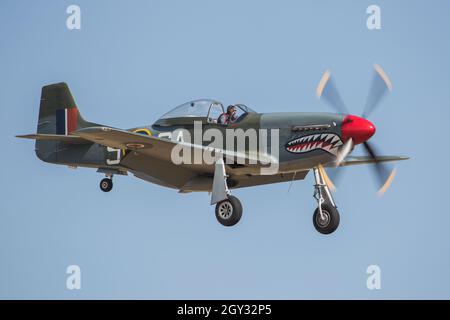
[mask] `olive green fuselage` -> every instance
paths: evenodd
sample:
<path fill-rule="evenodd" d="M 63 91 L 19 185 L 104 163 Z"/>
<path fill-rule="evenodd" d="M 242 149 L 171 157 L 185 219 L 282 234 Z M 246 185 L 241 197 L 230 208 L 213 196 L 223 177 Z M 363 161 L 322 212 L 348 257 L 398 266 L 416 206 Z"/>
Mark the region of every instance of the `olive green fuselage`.
<path fill-rule="evenodd" d="M 160 138 L 193 143 L 200 143 L 204 146 L 210 145 L 212 141 L 204 140 L 204 133 L 211 129 L 221 132 L 223 137 L 222 147 L 225 151 L 229 142 L 227 132 L 239 130 L 250 135 L 256 132 L 257 143 L 252 145 L 247 139 L 244 146 L 246 154 L 257 154 L 262 151 L 259 143 L 268 141 L 264 151 L 269 155 L 276 155 L 278 163 L 277 173 L 272 176 L 260 176 L 258 165 L 227 165 L 227 172 L 232 182 L 230 187 L 242 187 L 260 184 L 287 181 L 294 179 L 302 179 L 311 168 L 334 161 L 337 155 L 321 148 L 319 144 L 309 150 L 297 150 L 293 147 L 287 147 L 290 142 L 306 137 L 320 139 L 319 135 L 326 138 L 334 135 L 341 137 L 341 126 L 344 116 L 339 114 L 323 113 L 295 113 L 269 113 L 265 114 L 253 113 L 248 114 L 237 122 L 226 125 L 213 123 L 204 117 L 185 117 L 166 119 L 161 119 L 152 125 L 132 128 L 128 131 Z M 207 191 L 213 172 L 213 167 L 209 165 L 179 165 L 159 159 L 141 156 L 133 151 L 120 149 L 114 149 L 94 143 L 72 144 L 60 142 L 36 141 L 36 152 L 38 157 L 44 161 L 63 165 L 97 168 L 102 172 L 114 174 L 119 173 L 131 172 L 136 176 L 145 180 L 165 186 L 187 191 Z M 265 135 L 260 135 L 261 131 L 267 131 L 267 140 L 261 141 Z M 233 147 L 238 148 L 236 137 L 232 137 L 234 140 Z M 195 124 L 197 129 L 201 128 L 200 138 L 198 132 L 194 131 Z M 185 187 L 192 181 L 195 186 Z M 277 142 L 273 139 L 277 130 Z M 180 136 L 181 128 L 185 133 Z M 277 144 L 277 150 L 273 149 Z"/>

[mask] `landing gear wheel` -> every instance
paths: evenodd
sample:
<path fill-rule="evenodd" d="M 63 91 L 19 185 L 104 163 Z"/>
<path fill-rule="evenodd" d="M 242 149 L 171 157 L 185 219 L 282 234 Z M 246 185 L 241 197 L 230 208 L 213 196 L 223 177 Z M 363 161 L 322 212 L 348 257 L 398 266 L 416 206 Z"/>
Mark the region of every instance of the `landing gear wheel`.
<path fill-rule="evenodd" d="M 112 179 L 108 178 L 105 178 L 101 180 L 100 185 L 100 189 L 104 192 L 108 192 L 112 190 L 113 186 L 113 184 Z"/>
<path fill-rule="evenodd" d="M 320 214 L 319 208 L 316 209 L 313 216 L 313 224 L 317 231 L 323 234 L 330 234 L 334 232 L 338 228 L 340 220 L 340 216 L 338 210 L 333 206 L 325 203 L 321 205 L 323 217 Z"/>
<path fill-rule="evenodd" d="M 227 199 L 220 202 L 216 204 L 215 212 L 217 220 L 224 226 L 233 226 L 239 222 L 242 216 L 243 209 L 241 203 L 238 198 L 230 195 Z"/>

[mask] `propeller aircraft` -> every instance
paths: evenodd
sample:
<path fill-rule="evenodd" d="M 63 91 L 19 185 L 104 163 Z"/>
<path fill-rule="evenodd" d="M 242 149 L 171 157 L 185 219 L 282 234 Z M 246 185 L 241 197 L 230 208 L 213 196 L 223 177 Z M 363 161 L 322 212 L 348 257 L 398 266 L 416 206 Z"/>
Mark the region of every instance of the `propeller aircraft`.
<path fill-rule="evenodd" d="M 132 174 L 136 177 L 161 186 L 176 189 L 181 193 L 196 192 L 211 192 L 211 205 L 215 205 L 215 216 L 223 226 L 233 226 L 241 219 L 243 208 L 239 199 L 231 194 L 231 190 L 274 183 L 303 180 L 311 170 L 315 179 L 314 194 L 318 206 L 313 215 L 313 224 L 317 231 L 323 234 L 330 234 L 338 228 L 340 216 L 332 194 L 335 187 L 325 169 L 367 164 L 373 166 L 379 188 L 379 194 L 386 192 L 393 180 L 396 171 L 389 166 L 389 162 L 409 159 L 402 156 L 381 156 L 370 141 L 376 131 L 375 125 L 366 118 L 377 108 L 382 99 L 392 88 L 391 81 L 379 65 L 375 65 L 373 80 L 362 116 L 351 115 L 340 96 L 330 72 L 326 70 L 318 85 L 316 94 L 331 105 L 337 113 L 305 112 L 289 112 L 259 113 L 242 104 L 230 105 L 226 110 L 220 101 L 206 99 L 191 101 L 177 107 L 164 115 L 154 123 L 125 130 L 84 120 L 66 83 L 53 84 L 42 87 L 39 115 L 36 133 L 16 137 L 36 140 L 35 151 L 38 158 L 45 162 L 73 167 L 94 168 L 106 176 L 100 183 L 101 190 L 108 193 L 113 187 L 113 176 Z M 351 156 L 356 146 L 361 146 L 366 156 Z M 200 129 L 203 133 L 197 138 Z M 268 143 L 268 134 L 272 139 Z M 209 151 L 210 157 L 204 157 Z"/>

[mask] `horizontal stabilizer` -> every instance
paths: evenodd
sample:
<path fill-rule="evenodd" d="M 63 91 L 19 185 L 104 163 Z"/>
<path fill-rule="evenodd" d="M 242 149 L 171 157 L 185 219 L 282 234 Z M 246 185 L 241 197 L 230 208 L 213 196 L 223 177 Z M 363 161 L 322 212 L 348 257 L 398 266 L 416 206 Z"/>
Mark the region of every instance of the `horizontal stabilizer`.
<path fill-rule="evenodd" d="M 82 144 L 91 143 L 90 141 L 76 135 L 70 135 L 48 134 L 28 134 L 26 135 L 18 135 L 15 137 L 20 138 L 38 140 L 43 141 L 47 141 L 62 142 L 74 144 Z"/>

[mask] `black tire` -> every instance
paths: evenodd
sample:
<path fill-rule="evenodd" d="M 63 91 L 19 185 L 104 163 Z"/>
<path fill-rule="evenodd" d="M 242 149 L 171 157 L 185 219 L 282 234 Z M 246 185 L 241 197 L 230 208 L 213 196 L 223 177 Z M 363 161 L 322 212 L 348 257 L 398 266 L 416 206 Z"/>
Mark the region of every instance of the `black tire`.
<path fill-rule="evenodd" d="M 111 191 L 113 187 L 113 183 L 112 179 L 108 178 L 105 178 L 101 180 L 100 184 L 100 188 L 103 192 L 107 192 Z"/>
<path fill-rule="evenodd" d="M 223 225 L 228 227 L 236 225 L 241 219 L 243 210 L 242 205 L 238 198 L 230 195 L 227 199 L 220 202 L 216 204 L 215 212 L 217 220 Z"/>
<path fill-rule="evenodd" d="M 338 228 L 340 220 L 340 216 L 338 211 L 333 205 L 323 203 L 321 207 L 322 207 L 322 212 L 326 218 L 325 220 L 322 220 L 320 215 L 319 208 L 316 209 L 313 216 L 313 224 L 317 231 L 323 234 L 330 234 L 334 232 Z"/>

